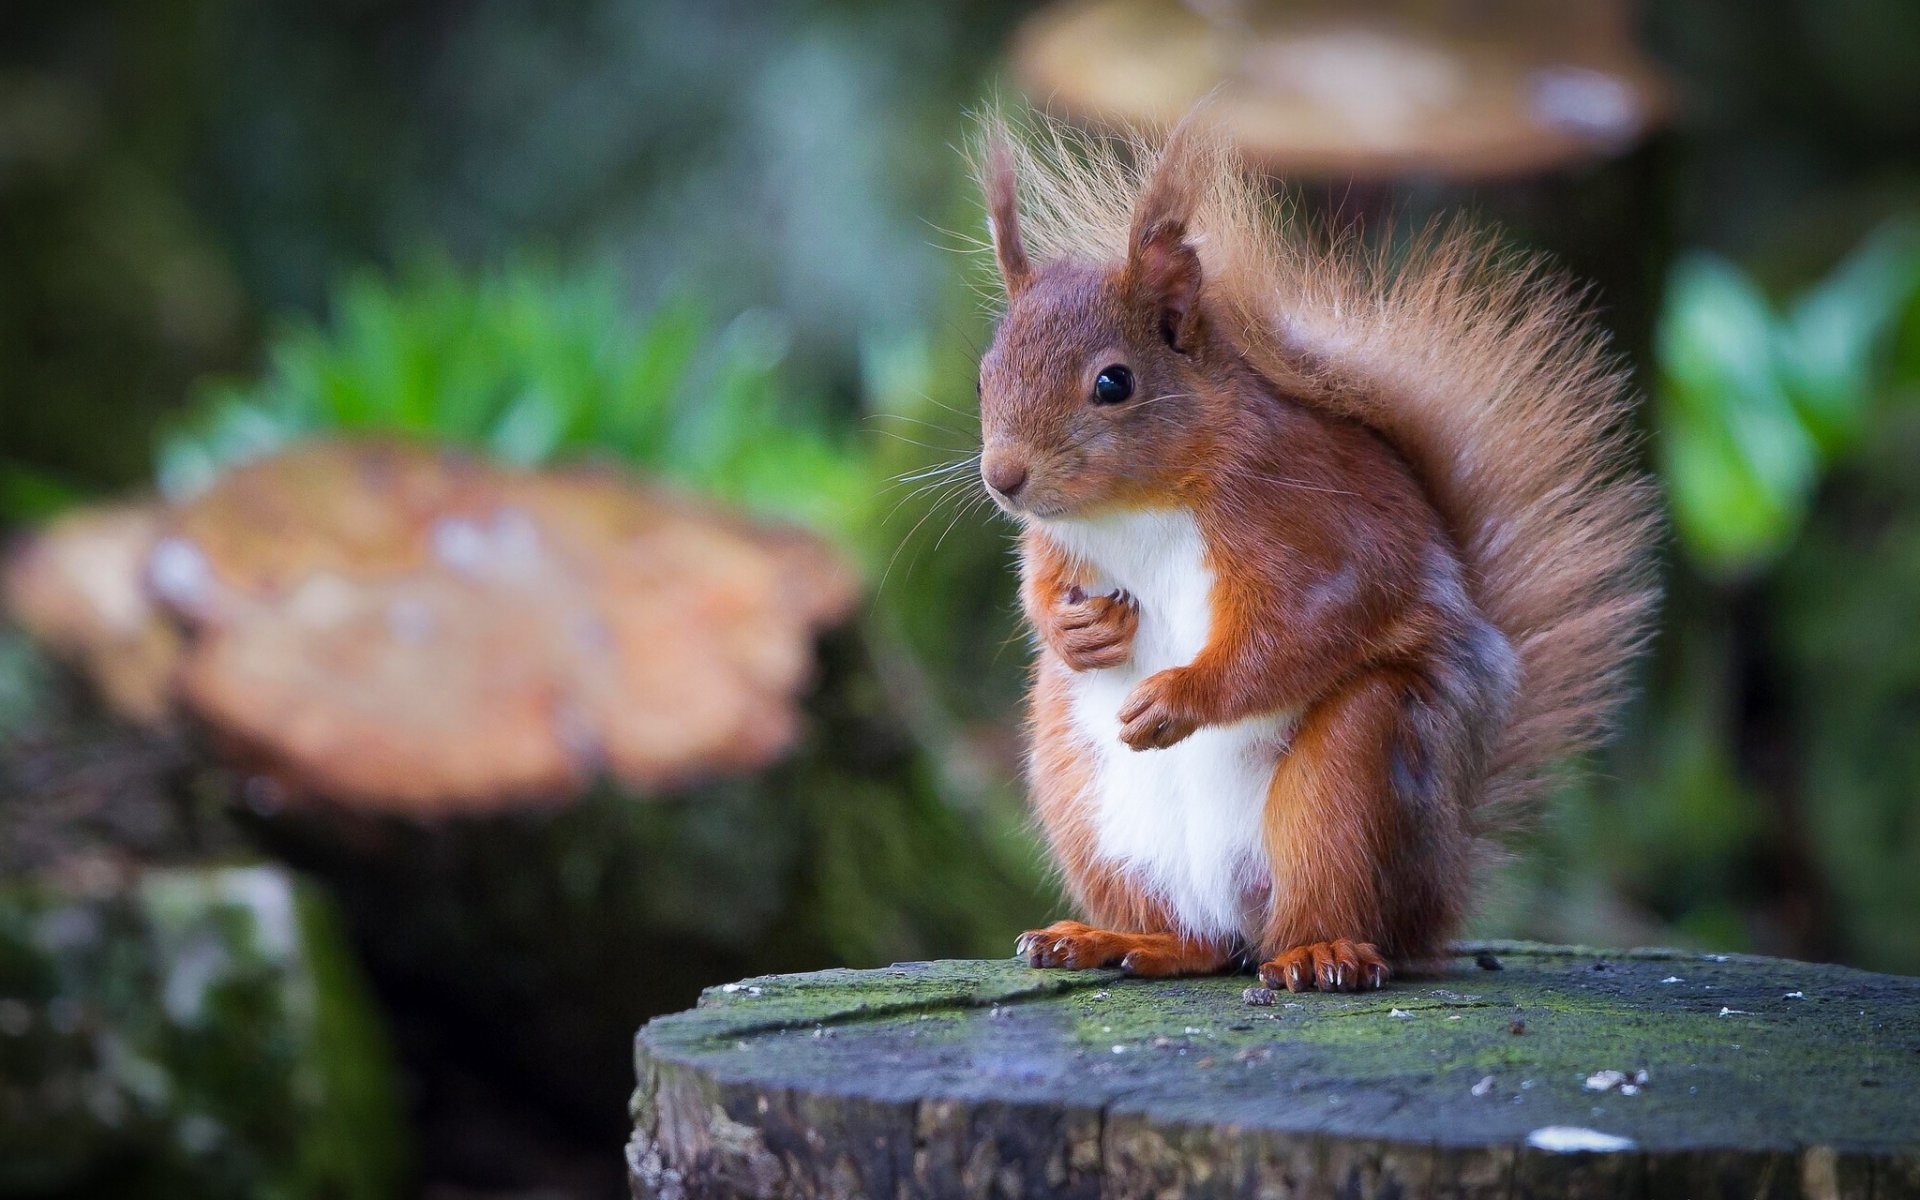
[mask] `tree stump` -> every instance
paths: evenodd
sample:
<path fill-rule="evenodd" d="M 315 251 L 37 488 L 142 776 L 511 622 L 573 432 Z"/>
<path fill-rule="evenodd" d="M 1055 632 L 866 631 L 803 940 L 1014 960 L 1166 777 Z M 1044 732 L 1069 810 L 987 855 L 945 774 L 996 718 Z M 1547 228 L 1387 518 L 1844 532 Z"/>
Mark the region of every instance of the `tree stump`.
<path fill-rule="evenodd" d="M 640 1019 L 690 1004 L 701 985 L 758 970 L 982 952 L 1039 891 L 1038 879 L 978 789 L 951 786 L 907 715 L 883 643 L 866 623 L 857 573 L 822 540 L 596 466 L 527 471 L 432 445 L 360 441 L 307 443 L 232 469 L 192 498 L 68 516 L 0 560 L 0 604 L 49 650 L 80 665 L 120 711 L 154 728 L 97 733 L 36 697 L 60 687 L 9 688 L 14 659 L 47 665 L 0 621 L 0 1093 L 10 1066 L 6 930 L 8 873 L 65 876 L 99 861 L 196 865 L 252 848 L 320 883 L 342 914 L 408 1073 L 427 1180 L 551 1189 L 582 1155 L 617 1190 L 623 1099 L 632 1085 L 622 1049 Z M 0 1196 L 8 1192 L 7 1098 L 0 1094 Z"/>
<path fill-rule="evenodd" d="M 1920 1197 L 1920 979 L 1746 956 L 1492 943 L 1465 947 L 1442 976 L 1395 982 L 1374 995 L 1249 995 L 1246 976 L 1141 982 L 1112 971 L 1041 971 L 1010 961 L 913 963 L 875 970 L 769 976 L 708 991 L 696 1009 L 656 1020 L 640 1031 L 629 1165 L 635 1197 L 991 1196 Z"/>

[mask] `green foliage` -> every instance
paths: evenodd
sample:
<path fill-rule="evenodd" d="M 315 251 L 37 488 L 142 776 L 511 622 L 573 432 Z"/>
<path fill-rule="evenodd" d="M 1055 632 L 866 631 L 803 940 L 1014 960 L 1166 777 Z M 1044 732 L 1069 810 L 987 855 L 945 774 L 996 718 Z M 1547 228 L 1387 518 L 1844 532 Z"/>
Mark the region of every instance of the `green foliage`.
<path fill-rule="evenodd" d="M 14 521 L 26 523 L 44 519 L 75 501 L 75 492 L 50 474 L 20 463 L 0 460 L 0 525 Z"/>
<path fill-rule="evenodd" d="M 695 300 L 678 296 L 636 319 L 611 274 L 576 275 L 522 266 L 475 275 L 434 263 L 391 277 L 357 274 L 334 292 L 330 322 L 293 324 L 270 341 L 265 374 L 256 382 L 210 384 L 182 428 L 164 440 L 159 457 L 160 486 L 174 496 L 203 488 L 223 467 L 309 436 L 343 434 L 391 435 L 466 445 L 523 466 L 583 457 L 608 457 L 759 510 L 777 512 L 839 533 L 857 526 L 874 488 L 865 459 L 831 435 L 822 404 L 787 392 L 784 375 L 790 340 L 779 318 L 756 309 L 718 326 Z"/>
<path fill-rule="evenodd" d="M 1782 560 L 1770 579 L 1771 639 L 1778 651 L 1784 694 L 1791 698 L 1811 843 L 1836 902 L 1847 918 L 1846 961 L 1910 972 L 1920 969 L 1920 834 L 1920 740 L 1913 737 L 1920 714 L 1920 640 L 1913 636 L 1914 614 L 1920 610 L 1920 463 L 1920 408 L 1904 404 L 1840 470 L 1802 537 Z"/>
<path fill-rule="evenodd" d="M 1813 490 L 1824 468 L 1859 442 L 1878 398 L 1896 381 L 1899 361 L 1888 362 L 1888 340 L 1920 296 L 1920 228 L 1899 222 L 1876 232 L 1826 279 L 1777 311 L 1754 281 L 1729 262 L 1701 253 L 1684 258 L 1673 272 L 1658 332 L 1658 450 L 1681 542 L 1707 571 L 1725 577 L 1747 575 L 1774 560 L 1804 524 Z"/>
<path fill-rule="evenodd" d="M 1920 387 L 1920 223 L 1883 225 L 1820 281 L 1777 306 L 1742 269 L 1700 254 L 1683 260 L 1672 277 L 1659 332 L 1657 449 L 1681 544 L 1697 571 L 1675 571 L 1669 597 L 1668 630 L 1631 724 L 1637 733 L 1607 761 L 1612 782 L 1563 797 L 1544 846 L 1590 903 L 1556 900 L 1571 889 L 1547 875 L 1527 889 L 1520 926 L 1616 940 L 1674 939 L 1718 947 L 1763 946 L 1912 971 L 1920 945 L 1909 931 L 1920 852 L 1920 829 L 1910 817 L 1920 761 L 1906 751 L 1920 669 L 1906 630 L 1920 590 L 1913 463 Z M 1542 903 L 1562 905 L 1555 924 L 1537 919 Z"/>

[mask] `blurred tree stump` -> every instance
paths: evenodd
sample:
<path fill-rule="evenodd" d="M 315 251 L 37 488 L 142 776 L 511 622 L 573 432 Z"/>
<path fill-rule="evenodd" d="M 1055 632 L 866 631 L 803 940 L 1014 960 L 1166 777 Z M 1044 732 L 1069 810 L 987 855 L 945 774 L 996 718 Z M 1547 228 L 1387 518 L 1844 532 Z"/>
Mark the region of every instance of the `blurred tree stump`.
<path fill-rule="evenodd" d="M 887 969 L 763 977 L 709 991 L 695 1010 L 656 1020 L 641 1030 L 629 1169 L 637 1197 L 1010 1196 L 1915 1197 L 1920 1189 L 1920 980 L 1747 956 L 1496 944 L 1471 948 L 1440 978 L 1399 982 L 1374 995 L 1279 995 L 1264 1007 L 1243 999 L 1249 977 L 1139 982 L 1108 972 L 1036 971 L 1012 961 L 913 963 Z"/>
<path fill-rule="evenodd" d="M 767 766 L 790 748 L 799 731 L 792 701 L 810 683 L 813 637 L 845 619 L 858 591 L 852 572 L 821 541 L 593 471 L 516 472 L 453 452 L 376 442 L 312 444 L 231 470 L 204 494 L 176 506 L 155 502 L 76 512 L 27 544 L 5 572 L 10 606 L 43 643 L 77 661 L 121 713 L 150 725 L 177 707 L 291 800 L 428 816 L 566 800 L 604 772 L 641 791 Z"/>
<path fill-rule="evenodd" d="M 688 1004 L 702 985 L 751 971 L 982 950 L 1011 932 L 1038 889 L 1016 847 L 999 843 L 991 820 L 948 803 L 934 762 L 901 715 L 858 618 L 859 580 L 823 540 L 599 470 L 517 471 L 449 451 L 385 443 L 312 444 L 237 468 L 193 499 L 67 517 L 21 548 L 5 575 L 8 604 L 29 632 L 88 672 L 128 717 L 196 730 L 236 801 L 223 823 L 329 886 L 413 1063 L 481 1064 L 515 1093 L 612 1137 L 629 1080 L 616 1053 L 640 1018 Z"/>
<path fill-rule="evenodd" d="M 1669 85 L 1635 45 L 1632 6 L 1619 0 L 1574 0 L 1547 6 L 1520 0 L 1456 0 L 1452 2 L 1288 0 L 1067 0 L 1041 11 L 1018 33 L 1013 48 L 1014 67 L 1029 93 L 1064 115 L 1088 122 L 1132 126 L 1169 125 L 1203 100 L 1253 164 L 1284 178 L 1390 181 L 1424 177 L 1466 180 L 1525 178 L 1601 161 L 1632 147 L 1663 121 L 1669 106 Z"/>
<path fill-rule="evenodd" d="M 266 1194 L 298 1200 L 390 1200 L 405 1186 L 409 1141 L 389 1049 L 331 907 L 317 890 L 276 865 L 172 867 L 122 873 L 98 861 L 70 863 L 56 876 L 0 884 L 0 1196 L 141 1196 L 161 1200 L 239 1200 Z"/>

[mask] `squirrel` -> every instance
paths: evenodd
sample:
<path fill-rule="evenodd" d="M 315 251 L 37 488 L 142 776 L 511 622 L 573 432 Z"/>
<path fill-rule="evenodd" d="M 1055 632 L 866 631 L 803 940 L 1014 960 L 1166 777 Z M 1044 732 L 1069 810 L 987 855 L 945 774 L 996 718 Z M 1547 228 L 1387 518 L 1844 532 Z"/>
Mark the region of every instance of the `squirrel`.
<path fill-rule="evenodd" d="M 1300 236 L 1217 130 L 1190 116 L 1159 145 L 1090 137 L 1049 122 L 1035 140 L 990 117 L 978 166 L 1005 309 L 980 365 L 981 475 L 990 497 L 1019 523 L 1020 598 L 1037 643 L 1029 700 L 1028 790 L 1048 848 L 1082 917 L 1023 933 L 1016 952 L 1035 967 L 1118 967 L 1140 977 L 1203 974 L 1254 967 L 1270 989 L 1359 991 L 1434 964 L 1467 914 L 1476 877 L 1561 759 L 1598 744 L 1618 703 L 1656 602 L 1650 557 L 1657 530 L 1651 487 L 1635 465 L 1626 377 L 1573 285 L 1462 223 L 1436 228 L 1396 255 L 1331 235 Z"/>

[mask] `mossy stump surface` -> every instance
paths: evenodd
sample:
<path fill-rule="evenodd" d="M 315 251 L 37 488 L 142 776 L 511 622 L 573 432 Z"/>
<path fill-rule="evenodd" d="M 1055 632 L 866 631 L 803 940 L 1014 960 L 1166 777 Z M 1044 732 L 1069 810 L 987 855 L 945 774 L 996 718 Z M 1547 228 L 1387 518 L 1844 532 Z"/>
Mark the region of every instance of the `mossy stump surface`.
<path fill-rule="evenodd" d="M 639 1033 L 630 1169 L 636 1197 L 848 1196 L 1835 1197 L 1920 1197 L 1920 979 L 1746 956 L 1493 944 L 1465 948 L 1444 974 L 1361 995 L 1281 994 L 1266 1008 L 1245 1001 L 1247 976 L 1140 982 L 1111 971 L 1041 971 L 1010 961 L 927 963 L 767 977 L 708 991 L 696 1009 L 653 1021 Z"/>

